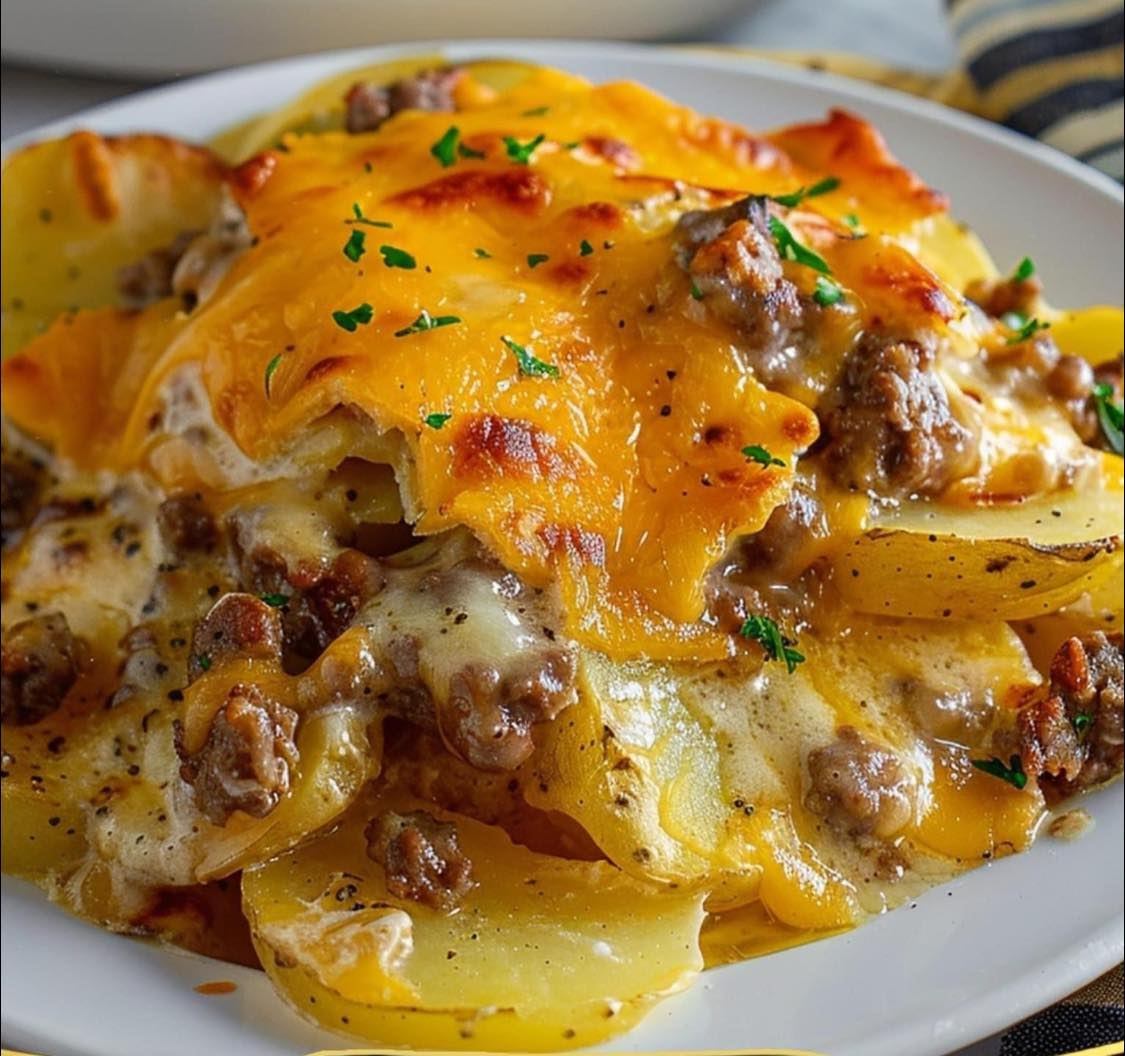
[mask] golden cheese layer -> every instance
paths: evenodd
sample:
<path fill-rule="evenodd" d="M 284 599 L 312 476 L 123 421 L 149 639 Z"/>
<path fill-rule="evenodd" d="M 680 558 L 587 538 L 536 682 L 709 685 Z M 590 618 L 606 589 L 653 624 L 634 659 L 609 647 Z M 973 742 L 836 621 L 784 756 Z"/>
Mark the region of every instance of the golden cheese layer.
<path fill-rule="evenodd" d="M 893 239 L 944 209 L 943 199 L 892 160 L 876 131 L 846 113 L 764 138 L 676 106 L 634 84 L 596 86 L 540 69 L 500 95 L 470 79 L 461 84 L 457 115 L 403 112 L 373 135 L 290 135 L 232 172 L 233 187 L 256 238 L 209 302 L 188 316 L 166 303 L 138 313 L 111 308 L 66 317 L 4 366 L 4 406 L 11 418 L 87 468 L 155 467 L 165 486 L 195 487 L 200 469 L 170 455 L 164 412 L 171 378 L 185 365 L 198 369 L 218 424 L 256 464 L 280 459 L 317 419 L 340 406 L 355 408 L 388 437 L 411 517 L 421 534 L 467 524 L 507 565 L 534 583 L 560 582 L 574 634 L 617 655 L 719 657 L 728 644 L 700 622 L 703 576 L 736 536 L 757 530 L 788 491 L 794 457 L 817 439 L 817 420 L 803 401 L 764 388 L 739 360 L 737 335 L 693 296 L 693 281 L 675 264 L 672 227 L 687 205 L 716 206 L 742 193 L 788 194 L 832 171 L 842 182 L 790 216 L 791 229 L 826 259 L 848 296 L 806 378 L 809 397 L 824 389 L 858 331 L 871 322 L 945 330 L 960 312 L 958 295 Z M 785 466 L 753 464 L 740 452 L 750 444 L 765 447 Z M 787 275 L 807 294 L 818 273 L 789 261 Z M 89 173 L 87 140 L 74 140 L 76 171 Z M 862 239 L 841 218 L 854 212 L 870 227 Z M 94 165 L 113 201 L 112 168 Z"/>

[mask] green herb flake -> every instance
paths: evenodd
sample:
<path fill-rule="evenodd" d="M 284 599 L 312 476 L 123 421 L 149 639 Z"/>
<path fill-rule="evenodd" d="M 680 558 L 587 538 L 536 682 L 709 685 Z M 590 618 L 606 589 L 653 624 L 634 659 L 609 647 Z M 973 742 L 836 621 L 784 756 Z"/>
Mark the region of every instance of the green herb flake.
<path fill-rule="evenodd" d="M 474 256 L 478 259 L 492 259 L 492 254 L 484 248 L 478 247 L 474 249 Z"/>
<path fill-rule="evenodd" d="M 458 156 L 457 151 L 460 135 L 458 126 L 450 126 L 447 130 L 430 148 L 431 155 L 445 168 L 455 164 Z"/>
<path fill-rule="evenodd" d="M 528 376 L 559 377 L 559 368 L 553 364 L 548 363 L 538 359 L 526 348 L 507 336 L 502 336 L 501 340 L 504 344 L 515 356 L 520 374 Z"/>
<path fill-rule="evenodd" d="M 590 255 L 594 252 L 594 248 L 589 241 L 584 239 L 580 242 L 579 249 L 579 256 L 586 256 Z"/>
<path fill-rule="evenodd" d="M 365 302 L 350 311 L 337 310 L 332 313 L 333 320 L 340 328 L 350 333 L 356 331 L 359 325 L 367 325 L 372 321 L 374 314 L 373 307 L 369 303 Z"/>
<path fill-rule="evenodd" d="M 1025 256 L 1018 264 L 1013 274 L 1013 279 L 1018 282 L 1025 282 L 1034 276 L 1036 272 L 1036 266 L 1033 260 L 1029 257 Z"/>
<path fill-rule="evenodd" d="M 783 660 L 789 674 L 793 674 L 798 665 L 806 660 L 805 656 L 792 646 L 796 645 L 783 636 L 777 623 L 767 616 L 752 615 L 743 623 L 739 633 L 744 638 L 756 641 L 761 645 L 768 660 Z"/>
<path fill-rule="evenodd" d="M 345 223 L 352 224 L 360 224 L 372 227 L 390 229 L 394 225 L 388 221 L 372 219 L 366 216 L 363 212 L 361 206 L 357 203 L 352 204 L 353 217 L 345 221 Z"/>
<path fill-rule="evenodd" d="M 364 231 L 355 228 L 351 233 L 343 248 L 343 253 L 348 259 L 354 263 L 358 263 L 360 259 L 365 253 L 365 240 L 366 236 Z"/>
<path fill-rule="evenodd" d="M 199 668 L 204 671 L 208 671 L 212 666 L 212 660 L 210 656 L 206 654 L 201 654 L 194 657 Z"/>
<path fill-rule="evenodd" d="M 1092 724 L 1094 718 L 1089 713 L 1079 712 L 1073 716 L 1072 725 L 1076 733 L 1080 735 L 1084 734 Z"/>
<path fill-rule="evenodd" d="M 417 267 L 415 258 L 408 252 L 390 245 L 381 245 L 378 250 L 382 256 L 384 265 L 388 268 L 400 268 L 406 270 L 411 270 Z"/>
<path fill-rule="evenodd" d="M 859 217 L 856 213 L 852 212 L 843 215 L 842 219 L 845 225 L 853 229 L 858 229 L 861 225 L 861 221 Z"/>
<path fill-rule="evenodd" d="M 697 301 L 703 300 L 704 294 L 698 285 L 695 280 L 692 280 L 690 288 L 690 294 L 693 299 Z"/>
<path fill-rule="evenodd" d="M 265 368 L 264 375 L 264 383 L 265 395 L 268 400 L 271 396 L 271 387 L 273 377 L 280 365 L 283 357 L 280 352 L 270 359 Z"/>
<path fill-rule="evenodd" d="M 551 107 L 544 105 L 523 111 L 520 116 L 525 117 L 536 117 L 546 115 L 549 111 Z"/>
<path fill-rule="evenodd" d="M 473 160 L 479 160 L 483 159 L 487 156 L 484 151 L 474 149 L 470 147 L 463 142 L 459 142 L 457 149 L 458 154 L 462 159 Z"/>
<path fill-rule="evenodd" d="M 451 413 L 434 412 L 426 415 L 423 419 L 425 425 L 435 430 L 440 430 L 452 417 Z"/>
<path fill-rule="evenodd" d="M 840 185 L 840 180 L 835 177 L 828 177 L 808 187 L 802 187 L 790 194 L 772 196 L 772 200 L 781 205 L 791 208 L 798 206 L 807 199 L 824 195 L 837 189 Z"/>
<path fill-rule="evenodd" d="M 289 599 L 287 595 L 280 593 L 268 593 L 260 595 L 260 598 L 264 603 L 273 608 L 280 608 L 284 606 L 288 603 Z"/>
<path fill-rule="evenodd" d="M 1049 329 L 1052 324 L 1033 318 L 1025 320 L 1023 324 L 1007 340 L 1007 345 L 1017 345 L 1029 339 L 1037 333 Z M 1013 315 L 1018 315 L 1018 313 L 1009 313 Z"/>
<path fill-rule="evenodd" d="M 742 454 L 750 461 L 755 462 L 764 467 L 777 466 L 783 467 L 787 465 L 786 461 L 775 456 L 766 448 L 760 445 L 748 445 L 742 449 Z"/>
<path fill-rule="evenodd" d="M 549 255 L 544 253 L 533 253 L 527 255 L 527 263 L 529 268 L 533 269 L 549 260 Z"/>
<path fill-rule="evenodd" d="M 768 223 L 770 232 L 783 259 L 791 260 L 825 274 L 829 273 L 830 269 L 826 261 L 820 256 L 797 241 L 788 227 L 779 218 L 770 216 Z"/>
<path fill-rule="evenodd" d="M 518 164 L 528 165 L 535 151 L 546 139 L 545 134 L 541 133 L 525 143 L 521 143 L 516 137 L 507 136 L 503 138 L 508 158 Z"/>
<path fill-rule="evenodd" d="M 1125 439 L 1123 439 L 1123 425 L 1125 425 L 1122 402 L 1114 402 L 1114 389 L 1110 384 L 1102 382 L 1094 385 L 1093 394 L 1097 416 L 1103 433 L 1112 451 L 1119 455 L 1125 454 Z"/>
<path fill-rule="evenodd" d="M 424 308 L 417 318 L 408 326 L 396 331 L 393 335 L 397 338 L 405 337 L 410 335 L 460 323 L 462 318 L 454 315 L 432 316 Z"/>
<path fill-rule="evenodd" d="M 843 298 L 843 290 L 836 282 L 822 275 L 817 275 L 815 286 L 813 294 L 813 300 L 822 307 L 832 306 L 840 302 Z"/>
<path fill-rule="evenodd" d="M 970 761 L 975 768 L 1010 784 L 1017 789 L 1021 790 L 1027 786 L 1028 776 L 1024 771 L 1021 760 L 1018 754 L 1013 754 L 1008 765 L 995 756 L 989 759 L 974 759 Z"/>

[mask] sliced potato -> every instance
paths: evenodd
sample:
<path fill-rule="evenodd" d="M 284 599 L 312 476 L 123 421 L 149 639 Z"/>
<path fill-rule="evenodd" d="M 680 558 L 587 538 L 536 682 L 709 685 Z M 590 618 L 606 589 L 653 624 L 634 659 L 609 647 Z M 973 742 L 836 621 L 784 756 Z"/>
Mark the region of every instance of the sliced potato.
<path fill-rule="evenodd" d="M 725 867 L 737 871 L 738 859 L 724 854 L 730 810 L 722 798 L 719 751 L 707 724 L 691 712 L 681 697 L 679 683 L 656 665 L 645 663 L 614 663 L 598 654 L 586 653 L 582 665 L 581 702 L 543 730 L 534 756 L 525 768 L 525 792 L 535 805 L 575 817 L 612 861 L 638 876 L 669 882 L 691 883 L 716 877 Z M 752 885 L 756 873 L 750 869 L 744 881 Z"/>
<path fill-rule="evenodd" d="M 473 860 L 476 885 L 450 915 L 390 895 L 382 869 L 367 856 L 364 829 L 369 818 L 389 809 L 417 810 L 419 802 L 385 795 L 364 802 L 334 832 L 243 874 L 244 905 L 262 963 L 278 988 L 300 1011 L 324 1025 L 380 1043 L 429 1048 L 546 1050 L 591 1044 L 629 1027 L 662 995 L 683 987 L 702 966 L 698 943 L 704 893 L 662 888 L 631 879 L 606 862 L 579 862 L 541 855 L 510 842 L 500 830 L 453 814 L 462 850 Z"/>
<path fill-rule="evenodd" d="M 68 137 L 27 147 L 11 156 L 3 167 L 2 278 L 4 355 L 14 352 L 63 312 L 117 303 L 116 273 L 119 268 L 171 243 L 180 232 L 207 228 L 218 204 L 226 168 L 211 151 L 159 135 L 102 136 L 89 132 L 76 132 Z"/>
<path fill-rule="evenodd" d="M 1024 619 L 1052 612 L 1076 600 L 1110 572 L 1124 535 L 1120 459 L 1107 468 L 1103 485 L 1065 494 L 1035 498 L 1019 504 L 961 508 L 925 503 L 907 503 L 879 515 L 870 529 L 847 547 L 835 558 L 836 583 L 845 600 L 862 612 L 928 619 Z"/>

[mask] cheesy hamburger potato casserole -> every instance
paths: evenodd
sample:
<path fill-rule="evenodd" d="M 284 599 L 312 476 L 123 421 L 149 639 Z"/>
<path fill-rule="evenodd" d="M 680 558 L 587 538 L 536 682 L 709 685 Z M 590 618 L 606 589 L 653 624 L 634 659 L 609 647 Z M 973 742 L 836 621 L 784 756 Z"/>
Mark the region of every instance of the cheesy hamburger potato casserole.
<path fill-rule="evenodd" d="M 202 147 L 147 133 L 109 138 L 85 131 L 15 152 L 3 171 L 3 866 L 84 919 L 264 969 L 287 1002 L 321 1025 L 388 1045 L 548 1050 L 590 1044 L 621 1031 L 704 969 L 848 929 L 969 867 L 1027 848 L 1051 811 L 1080 829 L 1079 795 L 1122 774 L 1122 310 L 1112 306 L 1060 312 L 1046 302 L 1032 259 L 993 264 L 941 195 L 894 159 L 877 130 L 847 111 L 761 135 L 690 111 L 630 82 L 595 86 L 563 72 L 500 61 L 450 67 L 425 58 L 352 73 Z"/>

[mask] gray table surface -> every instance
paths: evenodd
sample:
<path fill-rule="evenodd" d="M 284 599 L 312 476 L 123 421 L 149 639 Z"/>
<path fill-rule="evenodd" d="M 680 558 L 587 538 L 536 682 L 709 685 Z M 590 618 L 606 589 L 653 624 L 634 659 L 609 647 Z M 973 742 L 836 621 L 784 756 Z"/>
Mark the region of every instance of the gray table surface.
<path fill-rule="evenodd" d="M 708 41 L 773 49 L 846 52 L 880 60 L 902 68 L 936 72 L 947 69 L 956 61 L 953 40 L 944 17 L 941 0 L 762 0 L 751 9 L 710 33 Z M 5 62 L 0 68 L 0 138 L 6 138 L 86 108 L 148 87 L 141 81 L 73 74 L 59 69 L 37 69 Z M 991 1056 L 997 1049 L 995 1038 L 961 1051 L 954 1056 Z"/>

